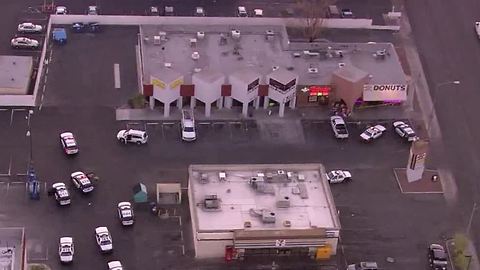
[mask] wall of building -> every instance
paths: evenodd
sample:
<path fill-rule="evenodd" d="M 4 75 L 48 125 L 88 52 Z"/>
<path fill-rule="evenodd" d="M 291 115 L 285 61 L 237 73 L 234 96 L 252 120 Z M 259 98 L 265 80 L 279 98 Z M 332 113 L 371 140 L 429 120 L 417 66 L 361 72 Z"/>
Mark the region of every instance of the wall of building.
<path fill-rule="evenodd" d="M 215 240 L 205 241 L 207 240 L 200 241 L 195 239 L 194 241 L 195 249 L 195 257 L 200 259 L 213 258 L 220 258 L 224 257 L 225 253 L 225 247 L 228 245 L 233 245 L 233 240 Z"/>
<path fill-rule="evenodd" d="M 245 83 L 244 81 L 240 80 L 235 76 L 234 75 L 230 75 L 229 77 L 229 81 L 232 86 L 232 92 L 231 97 L 241 102 L 250 102 L 254 100 L 258 95 L 258 86 L 257 89 L 249 92 L 247 91 L 249 83 Z"/>
<path fill-rule="evenodd" d="M 223 83 L 224 85 L 225 80 L 224 76 L 219 78 L 213 82 L 207 82 L 201 79 L 202 78 L 197 78 L 197 76 L 193 75 L 192 80 L 192 81 L 195 86 L 195 98 L 196 98 L 201 101 L 207 103 L 211 103 L 215 101 L 221 97 L 221 87 Z"/>

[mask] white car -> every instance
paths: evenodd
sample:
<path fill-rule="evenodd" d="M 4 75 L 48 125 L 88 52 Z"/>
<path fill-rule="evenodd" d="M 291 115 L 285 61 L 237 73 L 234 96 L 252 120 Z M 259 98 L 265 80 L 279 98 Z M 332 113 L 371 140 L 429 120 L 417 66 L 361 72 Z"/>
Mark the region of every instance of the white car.
<path fill-rule="evenodd" d="M 419 138 L 416 134 L 415 132 L 409 125 L 402 121 L 397 121 L 393 123 L 393 127 L 396 133 L 401 137 L 405 139 L 409 142 L 417 141 Z"/>
<path fill-rule="evenodd" d="M 87 15 L 98 15 L 99 11 L 98 13 L 98 7 L 96 6 L 88 6 Z"/>
<path fill-rule="evenodd" d="M 349 135 L 346 124 L 343 118 L 339 116 L 331 116 L 330 119 L 331 126 L 333 130 L 334 134 L 337 139 L 346 139 L 350 136 Z"/>
<path fill-rule="evenodd" d="M 130 202 L 119 202 L 117 206 L 117 210 L 120 221 L 122 225 L 126 226 L 133 225 L 134 223 L 134 214 L 133 209 Z"/>
<path fill-rule="evenodd" d="M 60 260 L 63 263 L 69 263 L 73 261 L 74 251 L 74 247 L 73 238 L 71 237 L 61 237 L 59 243 L 59 250 L 58 252 Z"/>
<path fill-rule="evenodd" d="M 346 182 L 351 181 L 352 177 L 352 175 L 349 171 L 343 170 L 335 170 L 328 172 L 326 175 L 328 182 L 332 184 L 337 183 Z"/>
<path fill-rule="evenodd" d="M 97 227 L 95 230 L 95 235 L 96 241 L 102 252 L 111 252 L 113 249 L 113 242 L 107 227 Z"/>
<path fill-rule="evenodd" d="M 120 261 L 112 261 L 108 262 L 108 269 L 111 270 L 123 270 L 123 269 L 122 265 Z"/>
<path fill-rule="evenodd" d="M 125 144 L 128 143 L 134 143 L 138 144 L 138 145 L 147 143 L 148 139 L 148 135 L 145 131 L 139 130 L 130 129 L 128 130 L 120 130 L 117 134 L 117 139 L 121 142 Z"/>
<path fill-rule="evenodd" d="M 72 132 L 64 132 L 60 134 L 60 138 L 61 144 L 63 148 L 65 153 L 68 155 L 77 154 L 79 150 L 77 144 L 76 140 Z"/>
<path fill-rule="evenodd" d="M 257 17 L 263 17 L 263 10 L 261 9 L 254 9 L 254 16 Z"/>
<path fill-rule="evenodd" d="M 24 37 L 19 37 L 11 39 L 11 45 L 13 48 L 22 49 L 34 49 L 39 48 L 40 44 L 37 40 Z"/>
<path fill-rule="evenodd" d="M 480 22 L 475 22 L 475 28 L 478 38 L 480 38 Z"/>
<path fill-rule="evenodd" d="M 17 30 L 18 32 L 23 33 L 41 33 L 43 29 L 41 25 L 37 25 L 32 23 L 25 22 L 18 25 Z"/>
<path fill-rule="evenodd" d="M 248 15 L 245 7 L 243 6 L 239 6 L 238 9 L 238 16 L 241 17 L 248 17 Z"/>
<path fill-rule="evenodd" d="M 91 181 L 83 172 L 78 171 L 71 174 L 71 179 L 75 187 L 83 192 L 84 194 L 92 192 L 94 189 L 93 183 Z"/>
<path fill-rule="evenodd" d="M 54 194 L 55 199 L 58 203 L 60 206 L 69 205 L 71 202 L 69 191 L 64 183 L 59 182 L 53 184 L 52 187 Z"/>
<path fill-rule="evenodd" d="M 64 6 L 57 6 L 55 12 L 56 15 L 66 15 L 68 12 L 67 8 Z"/>
<path fill-rule="evenodd" d="M 366 129 L 360 136 L 363 140 L 368 142 L 369 141 L 379 138 L 386 130 L 386 129 L 384 126 L 380 125 L 376 125 Z"/>
<path fill-rule="evenodd" d="M 195 124 L 193 111 L 187 110 L 182 110 L 181 128 L 181 132 L 182 140 L 187 141 L 192 141 L 196 140 L 196 137 Z"/>

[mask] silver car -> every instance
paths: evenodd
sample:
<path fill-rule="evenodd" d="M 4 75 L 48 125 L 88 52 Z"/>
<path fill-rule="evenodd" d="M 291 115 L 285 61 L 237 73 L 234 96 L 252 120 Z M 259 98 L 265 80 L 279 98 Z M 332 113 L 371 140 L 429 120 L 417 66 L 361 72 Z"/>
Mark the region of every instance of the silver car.
<path fill-rule="evenodd" d="M 22 49 L 35 49 L 39 48 L 40 45 L 38 41 L 36 40 L 24 37 L 16 37 L 18 38 L 13 38 L 11 41 L 11 45 L 13 48 Z"/>
<path fill-rule="evenodd" d="M 42 26 L 27 22 L 26 22 L 18 25 L 17 30 L 18 32 L 23 33 L 41 33 L 43 30 Z"/>

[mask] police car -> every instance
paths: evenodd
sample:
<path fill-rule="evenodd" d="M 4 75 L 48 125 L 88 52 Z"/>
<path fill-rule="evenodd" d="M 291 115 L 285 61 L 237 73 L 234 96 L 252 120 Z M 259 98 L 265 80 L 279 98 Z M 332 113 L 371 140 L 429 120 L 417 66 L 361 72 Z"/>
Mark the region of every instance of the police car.
<path fill-rule="evenodd" d="M 64 183 L 59 182 L 53 184 L 52 187 L 54 193 L 55 199 L 58 203 L 58 204 L 62 206 L 65 205 L 69 205 L 71 202 L 69 191 Z"/>
<path fill-rule="evenodd" d="M 120 261 L 112 261 L 108 262 L 108 269 L 111 270 L 123 270 L 123 269 L 122 265 Z"/>
<path fill-rule="evenodd" d="M 18 37 L 11 39 L 11 47 L 17 49 L 36 49 L 40 47 L 40 44 L 38 40 L 32 39 L 25 37 Z"/>
<path fill-rule="evenodd" d="M 65 132 L 60 134 L 60 140 L 63 148 L 66 154 L 69 155 L 77 154 L 79 150 L 78 151 L 78 146 L 76 140 L 74 136 L 71 132 Z"/>
<path fill-rule="evenodd" d="M 139 130 L 130 129 L 128 130 L 120 130 L 117 134 L 117 138 L 120 142 L 125 144 L 128 143 L 135 143 L 138 145 L 147 143 L 148 139 L 148 135 L 145 131 Z"/>
<path fill-rule="evenodd" d="M 416 134 L 415 132 L 409 125 L 402 121 L 397 121 L 393 123 L 393 127 L 396 133 L 401 137 L 405 139 L 409 142 L 412 142 L 418 140 L 419 138 Z"/>
<path fill-rule="evenodd" d="M 328 182 L 332 184 L 335 183 L 347 182 L 351 180 L 352 179 L 352 175 L 349 171 L 343 170 L 335 170 L 331 171 L 326 174 Z"/>
<path fill-rule="evenodd" d="M 90 179 L 82 172 L 78 171 L 71 174 L 71 179 L 76 188 L 81 190 L 84 194 L 89 193 L 94 190 L 94 187 Z"/>
<path fill-rule="evenodd" d="M 113 242 L 107 227 L 97 227 L 95 230 L 95 235 L 96 241 L 99 247 L 102 252 L 111 252 L 113 249 Z"/>
<path fill-rule="evenodd" d="M 69 263 L 73 261 L 74 251 L 74 247 L 73 238 L 71 237 L 61 237 L 59 243 L 59 250 L 58 252 L 60 260 L 63 263 Z"/>
<path fill-rule="evenodd" d="M 43 29 L 41 25 L 37 25 L 32 23 L 26 22 L 18 25 L 17 30 L 18 32 L 23 33 L 41 33 Z"/>
<path fill-rule="evenodd" d="M 132 207 L 130 202 L 119 202 L 117 208 L 118 214 L 121 224 L 125 226 L 133 225 L 134 221 L 134 215 Z"/>
<path fill-rule="evenodd" d="M 360 135 L 361 139 L 368 142 L 378 138 L 386 131 L 386 128 L 384 126 L 380 125 L 376 125 L 368 128 Z"/>

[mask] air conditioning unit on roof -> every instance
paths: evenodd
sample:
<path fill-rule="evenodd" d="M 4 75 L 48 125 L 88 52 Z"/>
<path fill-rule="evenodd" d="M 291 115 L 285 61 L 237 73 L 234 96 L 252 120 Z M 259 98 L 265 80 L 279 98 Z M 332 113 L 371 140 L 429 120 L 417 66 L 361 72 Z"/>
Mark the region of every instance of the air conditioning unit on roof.
<path fill-rule="evenodd" d="M 318 73 L 318 68 L 308 68 L 308 73 L 309 73 L 313 74 Z"/>
<path fill-rule="evenodd" d="M 201 31 L 197 32 L 197 38 L 199 39 L 203 39 L 205 36 L 205 32 Z"/>
<path fill-rule="evenodd" d="M 231 31 L 232 37 L 232 38 L 237 39 L 241 38 L 240 37 L 240 31 L 238 30 L 233 30 Z"/>

